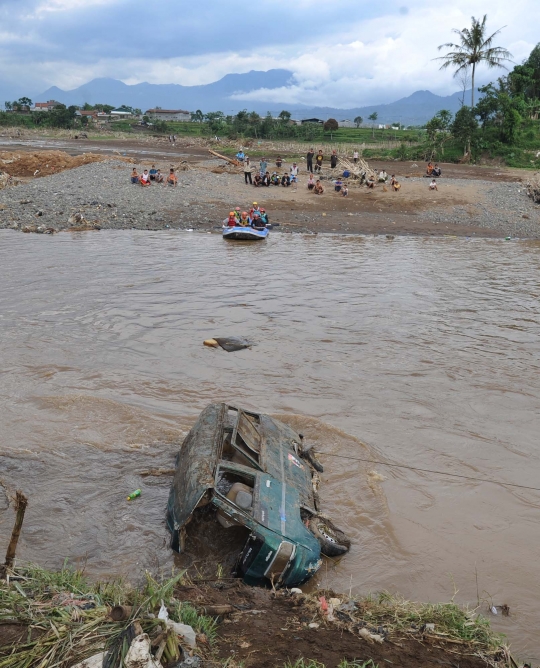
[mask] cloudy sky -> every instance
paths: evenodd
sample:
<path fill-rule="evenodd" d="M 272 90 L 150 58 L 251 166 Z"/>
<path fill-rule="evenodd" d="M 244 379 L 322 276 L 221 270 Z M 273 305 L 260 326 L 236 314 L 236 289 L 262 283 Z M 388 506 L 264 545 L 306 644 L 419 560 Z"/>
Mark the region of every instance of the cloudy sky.
<path fill-rule="evenodd" d="M 273 0 L 209 0 L 202 2 L 151 0 L 147 2 L 128 0 L 0 0 L 0 88 L 36 94 L 55 84 L 64 89 L 72 89 L 96 77 L 114 77 L 129 84 L 142 82 L 192 85 L 210 83 L 228 73 L 285 68 L 295 73 L 295 85 L 280 90 L 256 92 L 257 100 L 273 102 L 300 102 L 315 106 L 353 107 L 392 101 L 422 88 L 440 94 L 451 94 L 460 88 L 449 72 L 439 72 L 437 45 L 452 39 L 451 29 L 467 27 L 471 14 L 478 17 L 487 12 L 490 32 L 506 25 L 497 42 L 511 50 L 516 62 L 522 62 L 540 38 L 537 21 L 531 19 L 538 13 L 538 0 L 492 0 L 488 3 L 477 0 L 454 0 L 450 3 L 428 3 L 423 0 L 397 0 L 407 4 L 378 3 L 365 0 L 296 0 L 290 3 Z M 478 83 L 491 81 L 497 74 L 481 69 Z"/>

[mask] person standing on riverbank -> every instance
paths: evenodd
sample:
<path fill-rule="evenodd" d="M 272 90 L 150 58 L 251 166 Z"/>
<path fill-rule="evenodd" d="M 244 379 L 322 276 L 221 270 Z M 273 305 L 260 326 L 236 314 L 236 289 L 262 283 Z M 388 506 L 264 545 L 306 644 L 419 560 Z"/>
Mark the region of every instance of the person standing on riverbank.
<path fill-rule="evenodd" d="M 337 165 L 338 158 L 336 150 L 333 150 L 331 155 L 330 164 L 331 168 L 334 169 L 338 166 Z"/>
<path fill-rule="evenodd" d="M 268 165 L 266 159 L 267 158 L 262 157 L 260 163 L 260 174 L 261 178 L 264 177 L 265 174 L 267 170 Z"/>
<path fill-rule="evenodd" d="M 252 168 L 250 160 L 248 156 L 245 156 L 244 163 L 244 168 L 245 184 L 250 184 L 251 186 L 253 182 L 252 179 Z"/>
<path fill-rule="evenodd" d="M 312 148 L 311 147 L 307 154 L 306 159 L 307 162 L 306 167 L 307 171 L 313 174 L 313 167 L 314 149 Z"/>

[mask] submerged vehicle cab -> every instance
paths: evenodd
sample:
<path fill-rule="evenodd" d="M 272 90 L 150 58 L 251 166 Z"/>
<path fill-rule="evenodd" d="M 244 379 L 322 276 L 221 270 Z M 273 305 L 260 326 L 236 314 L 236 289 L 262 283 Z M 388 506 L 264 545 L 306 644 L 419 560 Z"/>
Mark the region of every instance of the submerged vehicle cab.
<path fill-rule="evenodd" d="M 184 441 L 176 459 L 176 469 L 168 500 L 167 523 L 172 535 L 171 548 L 180 553 L 185 549 L 186 527 L 198 509 L 212 504 L 216 522 L 226 528 L 242 526 L 249 530 L 249 537 L 237 559 L 235 574 L 251 585 L 296 586 L 307 581 L 322 566 L 321 553 L 330 556 L 344 554 L 350 548 L 350 541 L 329 519 L 320 514 L 317 490 L 321 467 L 312 451 L 304 446 L 302 436 L 283 423 L 268 416 L 222 403 L 209 405 L 201 414 Z"/>

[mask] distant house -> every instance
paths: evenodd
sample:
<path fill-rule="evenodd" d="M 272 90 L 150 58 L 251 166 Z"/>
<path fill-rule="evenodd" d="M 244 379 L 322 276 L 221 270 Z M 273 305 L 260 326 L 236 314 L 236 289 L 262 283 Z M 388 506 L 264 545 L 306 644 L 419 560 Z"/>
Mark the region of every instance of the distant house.
<path fill-rule="evenodd" d="M 90 121 L 96 122 L 102 120 L 109 120 L 109 114 L 100 111 L 94 110 L 90 110 L 86 111 L 82 110 L 77 110 L 74 115 L 78 118 L 87 117 Z"/>
<path fill-rule="evenodd" d="M 349 128 L 356 127 L 356 124 L 352 121 L 349 119 L 346 119 L 338 121 L 338 126 L 341 127 L 347 127 Z"/>
<path fill-rule="evenodd" d="M 146 115 L 152 120 L 173 121 L 191 121 L 191 114 L 189 111 L 181 110 L 171 110 L 155 108 L 156 109 L 150 109 L 146 111 Z"/>
<path fill-rule="evenodd" d="M 311 118 L 307 119 L 303 119 L 301 120 L 301 124 L 313 123 L 316 124 L 324 124 L 324 120 L 323 120 L 316 118 Z"/>
<path fill-rule="evenodd" d="M 133 112 L 129 109 L 125 107 L 119 107 L 119 108 L 112 110 L 110 114 L 111 118 L 116 119 L 130 118 L 134 117 Z"/>
<path fill-rule="evenodd" d="M 50 111 L 57 107 L 61 105 L 61 103 L 54 100 L 50 100 L 46 102 L 36 102 L 31 111 Z"/>

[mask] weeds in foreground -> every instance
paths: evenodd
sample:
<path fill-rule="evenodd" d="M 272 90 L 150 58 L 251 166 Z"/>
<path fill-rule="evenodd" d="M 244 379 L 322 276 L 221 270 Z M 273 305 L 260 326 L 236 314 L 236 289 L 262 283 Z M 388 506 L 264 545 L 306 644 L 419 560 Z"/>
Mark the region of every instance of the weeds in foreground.
<path fill-rule="evenodd" d="M 357 603 L 359 614 L 366 624 L 377 627 L 382 626 L 393 633 L 419 629 L 426 624 L 434 624 L 438 634 L 443 634 L 449 638 L 474 645 L 482 651 L 493 652 L 500 648 L 504 641 L 504 637 L 492 631 L 488 620 L 480 615 L 477 615 L 475 610 L 469 610 L 452 602 L 440 604 L 414 603 L 385 592 L 362 599 Z"/>
<path fill-rule="evenodd" d="M 31 629 L 26 638 L 15 646 L 0 647 L 0 668 L 62 668 L 73 665 L 104 650 L 112 650 L 107 668 L 120 668 L 130 645 L 129 632 L 133 621 L 137 619 L 146 633 L 156 635 L 160 621 L 157 616 L 162 601 L 168 609 L 171 620 L 191 625 L 197 633 L 204 633 L 211 642 L 216 634 L 216 621 L 210 617 L 199 615 L 193 607 L 173 599 L 174 588 L 184 577 L 183 571 L 160 583 L 148 574 L 145 585 L 139 590 L 120 580 L 110 582 L 90 583 L 81 571 L 69 569 L 65 564 L 60 572 L 51 572 L 32 566 L 17 570 L 7 582 L 0 582 L 0 624 L 18 624 Z M 109 616 L 110 608 L 119 604 L 132 607 L 131 617 L 123 622 L 113 622 Z"/>
<path fill-rule="evenodd" d="M 325 665 L 314 660 L 306 660 L 302 658 L 293 663 L 289 662 L 285 663 L 283 668 L 326 668 Z M 336 668 L 378 668 L 378 664 L 375 663 L 370 659 L 364 662 L 360 661 L 351 661 L 343 660 Z"/>

